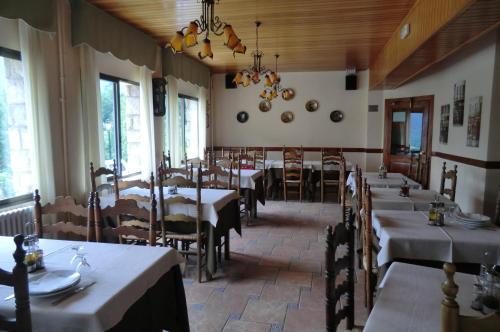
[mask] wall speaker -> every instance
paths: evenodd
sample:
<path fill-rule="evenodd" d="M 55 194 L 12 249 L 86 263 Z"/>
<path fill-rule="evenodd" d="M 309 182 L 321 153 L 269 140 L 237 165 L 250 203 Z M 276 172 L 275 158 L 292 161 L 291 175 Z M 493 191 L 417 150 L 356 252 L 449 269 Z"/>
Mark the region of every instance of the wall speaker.
<path fill-rule="evenodd" d="M 346 90 L 356 90 L 357 88 L 357 75 L 349 74 L 351 75 L 346 75 Z"/>
<path fill-rule="evenodd" d="M 227 73 L 225 76 L 225 88 L 228 89 L 233 89 L 237 88 L 237 85 L 233 82 L 233 78 L 234 80 L 236 74 L 232 73 Z"/>

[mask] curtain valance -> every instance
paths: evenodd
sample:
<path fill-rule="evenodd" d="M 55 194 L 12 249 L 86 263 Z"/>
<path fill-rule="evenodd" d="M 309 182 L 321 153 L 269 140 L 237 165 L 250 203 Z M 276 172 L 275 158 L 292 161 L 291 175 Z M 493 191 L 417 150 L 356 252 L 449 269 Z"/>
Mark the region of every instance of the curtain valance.
<path fill-rule="evenodd" d="M 11 19 L 21 19 L 31 26 L 42 31 L 55 32 L 57 28 L 56 19 L 56 4 L 55 0 L 0 0 L 0 17 L 3 17 Z"/>
<path fill-rule="evenodd" d="M 158 46 L 155 40 L 146 34 L 83 0 L 71 0 L 72 43 L 75 46 L 85 43 L 97 50 L 104 53 L 110 52 L 115 56 L 123 60 L 129 60 L 139 66 L 146 65 L 150 70 L 155 70 L 157 51 Z"/>
<path fill-rule="evenodd" d="M 209 89 L 210 81 L 210 70 L 208 66 L 198 61 L 183 54 L 173 54 L 169 48 L 164 48 L 162 51 L 162 60 L 163 76 L 165 77 L 171 75 L 177 78 L 197 85 Z"/>

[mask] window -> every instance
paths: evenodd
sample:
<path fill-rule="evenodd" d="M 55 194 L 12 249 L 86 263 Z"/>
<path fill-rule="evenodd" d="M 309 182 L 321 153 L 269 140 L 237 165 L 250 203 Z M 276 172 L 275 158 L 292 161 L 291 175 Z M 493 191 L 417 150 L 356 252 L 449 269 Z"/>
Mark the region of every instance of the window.
<path fill-rule="evenodd" d="M 116 160 L 118 172 L 121 176 L 127 176 L 137 174 L 141 171 L 141 167 L 140 163 L 141 157 L 140 89 L 138 83 L 102 74 L 101 73 L 100 78 L 101 108 L 103 133 L 105 163 L 106 167 L 111 168 L 114 160 Z"/>
<path fill-rule="evenodd" d="M 198 135 L 198 100 L 199 99 L 183 95 L 179 95 L 178 103 L 179 109 L 179 123 L 183 124 L 182 129 L 180 132 L 180 142 L 182 142 L 182 147 L 181 147 L 183 155 L 186 154 L 188 159 L 200 157 L 198 148 L 199 144 Z"/>
<path fill-rule="evenodd" d="M 30 194 L 33 189 L 34 175 L 32 171 L 32 128 L 29 120 L 25 101 L 24 78 L 20 52 L 0 47 L 0 206 L 12 202 L 30 198 Z"/>

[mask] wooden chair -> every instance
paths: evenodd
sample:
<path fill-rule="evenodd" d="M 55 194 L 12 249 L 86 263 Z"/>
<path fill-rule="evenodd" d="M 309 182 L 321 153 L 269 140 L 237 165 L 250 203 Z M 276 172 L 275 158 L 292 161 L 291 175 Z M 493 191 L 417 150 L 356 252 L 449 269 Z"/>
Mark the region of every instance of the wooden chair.
<path fill-rule="evenodd" d="M 164 150 L 162 153 L 162 162 L 165 168 L 170 168 L 172 167 L 171 162 L 171 156 L 170 151 L 169 149 L 166 155 Z"/>
<path fill-rule="evenodd" d="M 164 199 L 163 195 L 160 196 L 160 221 L 162 224 L 162 235 L 165 244 L 169 244 L 177 249 L 177 244 L 180 240 L 183 246 L 179 252 L 186 256 L 193 255 L 197 256 L 197 268 L 198 282 L 202 282 L 202 268 L 205 267 L 206 279 L 210 281 L 211 277 L 208 271 L 207 258 L 207 238 L 206 233 L 202 224 L 201 195 L 201 172 L 199 170 L 195 186 L 196 190 L 196 198 L 195 200 L 181 196 L 174 196 Z M 179 204 L 193 206 L 195 211 L 195 215 L 190 215 L 179 213 L 172 213 L 169 208 Z M 186 185 L 186 179 L 178 177 L 177 178 L 165 180 L 170 185 L 174 184 L 181 186 Z M 196 243 L 196 249 L 191 251 L 190 247 L 192 243 Z"/>
<path fill-rule="evenodd" d="M 372 230 L 372 199 L 370 186 L 365 183 L 364 190 L 364 205 L 363 238 L 363 265 L 365 284 L 364 290 L 365 298 L 365 308 L 366 306 L 369 314 L 373 307 L 373 301 L 375 290 L 377 276 L 373 271 L 373 248 L 372 239 L 373 235 Z"/>
<path fill-rule="evenodd" d="M 321 190 L 321 202 L 324 202 L 325 193 L 325 189 L 330 186 L 337 187 L 337 194 L 338 200 L 340 203 L 340 183 L 339 178 L 340 172 L 332 169 L 328 170 L 328 168 L 332 168 L 340 165 L 341 157 L 335 153 L 329 152 L 322 148 L 321 151 L 321 176 L 320 180 Z"/>
<path fill-rule="evenodd" d="M 348 202 L 347 197 L 346 174 L 346 163 L 344 158 L 342 158 L 340 162 L 339 184 L 340 192 L 341 217 L 341 220 L 345 221 L 348 220 L 352 206 L 352 203 Z"/>
<path fill-rule="evenodd" d="M 457 165 L 454 166 L 454 170 L 446 170 L 446 162 L 443 162 L 442 173 L 441 177 L 440 192 L 441 195 L 447 195 L 450 200 L 454 202 L 455 200 L 456 191 L 457 179 Z M 445 188 L 446 181 L 447 179 L 451 179 L 451 184 L 449 188 Z"/>
<path fill-rule="evenodd" d="M 172 178 L 176 176 L 181 176 L 192 181 L 194 175 L 193 174 L 193 164 L 187 165 L 189 164 L 185 164 L 185 167 L 175 168 L 169 167 L 165 167 L 166 165 L 162 162 L 160 162 L 160 165 L 158 170 L 159 174 L 158 175 L 162 174 L 161 175 L 164 179 L 168 178 Z"/>
<path fill-rule="evenodd" d="M 327 248 L 326 251 L 325 260 L 326 264 L 325 269 L 326 285 L 326 330 L 329 332 L 337 331 L 338 326 L 342 319 L 346 318 L 346 329 L 350 330 L 354 328 L 354 224 L 347 222 L 341 222 L 335 226 L 333 232 L 331 226 L 327 226 L 326 243 Z M 337 258 L 338 253 L 337 250 L 342 244 L 347 246 L 346 254 L 341 257 Z M 344 279 L 340 284 L 337 279 L 341 271 L 346 270 Z M 342 308 L 338 311 L 339 306 Z"/>
<path fill-rule="evenodd" d="M 428 185 L 428 170 L 430 163 L 430 159 L 428 155 L 423 152 L 420 152 L 418 159 L 417 169 L 417 173 L 415 181 L 421 184 L 423 185 L 421 186 L 427 187 Z"/>
<path fill-rule="evenodd" d="M 499 330 L 500 322 L 500 311 L 481 317 L 473 317 L 460 315 L 460 309 L 458 304 L 455 300 L 459 289 L 454 280 L 454 275 L 456 271 L 456 267 L 450 263 L 444 263 L 443 269 L 447 278 L 442 284 L 442 291 L 445 296 L 441 303 L 441 332 L 493 332 Z"/>
<path fill-rule="evenodd" d="M 304 156 L 302 148 L 298 149 L 283 147 L 283 191 L 285 203 L 287 201 L 287 197 L 288 189 L 289 185 L 297 186 L 299 194 L 299 201 L 302 202 L 302 194 L 304 185 L 303 172 L 303 158 Z"/>
<path fill-rule="evenodd" d="M 116 200 L 114 206 L 109 206 L 101 210 L 100 203 L 99 194 L 95 192 L 94 207 L 94 213 L 96 229 L 96 238 L 97 242 L 103 242 L 104 236 L 106 239 L 117 238 L 121 244 L 123 238 L 129 239 L 133 239 L 146 242 L 151 246 L 155 246 L 156 242 L 157 203 L 154 193 L 151 198 L 149 210 L 143 207 L 139 207 L 138 201 L 131 199 L 120 199 Z M 133 216 L 136 219 L 149 220 L 149 228 L 138 227 L 131 225 L 124 225 L 120 224 L 115 227 L 110 226 L 104 227 L 103 222 L 105 218 L 111 218 L 119 221 L 121 215 Z"/>
<path fill-rule="evenodd" d="M 89 193 L 89 199 L 87 208 L 79 204 L 70 196 L 56 198 L 54 204 L 48 203 L 42 206 L 40 202 L 41 198 L 37 188 L 34 194 L 34 220 L 37 234 L 39 238 L 43 238 L 47 234 L 51 234 L 56 238 L 79 240 L 85 239 L 88 241 L 95 241 L 95 230 L 93 208 L 93 193 Z M 43 215 L 55 215 L 57 219 L 62 217 L 65 220 L 50 224 L 44 224 L 43 219 Z M 82 226 L 82 221 L 86 222 Z"/>
<path fill-rule="evenodd" d="M 212 165 L 207 170 L 201 170 L 202 180 L 205 176 L 207 179 L 206 181 L 202 181 L 202 188 L 215 189 L 224 189 L 231 190 L 233 186 L 232 185 L 233 173 L 231 167 L 229 170 L 225 170 L 221 167 Z"/>
<path fill-rule="evenodd" d="M 412 153 L 410 156 L 410 160 L 408 170 L 407 177 L 411 179 L 416 181 L 419 176 L 420 166 L 420 154 L 418 154 Z"/>
<path fill-rule="evenodd" d="M 115 193 L 115 199 L 119 198 L 118 193 L 115 189 L 118 187 L 117 184 L 118 180 L 116 164 L 113 159 L 113 168 L 109 169 L 104 167 L 101 167 L 94 171 L 94 167 L 93 162 L 90 162 L 90 170 L 91 188 L 92 192 L 98 192 L 102 194 L 108 194 Z M 107 182 L 101 183 L 103 184 L 97 185 L 96 179 L 102 176 L 112 176 L 112 183 Z"/>
<path fill-rule="evenodd" d="M 16 249 L 13 256 L 16 263 L 11 273 L 0 268 L 0 284 L 9 287 L 13 287 L 15 298 L 15 319 L 10 319 L 0 315 L 0 330 L 3 331 L 30 332 L 32 329 L 32 325 L 30 307 L 28 285 L 28 277 L 27 268 L 24 263 L 26 251 L 23 249 L 24 235 L 16 235 L 14 238 Z"/>

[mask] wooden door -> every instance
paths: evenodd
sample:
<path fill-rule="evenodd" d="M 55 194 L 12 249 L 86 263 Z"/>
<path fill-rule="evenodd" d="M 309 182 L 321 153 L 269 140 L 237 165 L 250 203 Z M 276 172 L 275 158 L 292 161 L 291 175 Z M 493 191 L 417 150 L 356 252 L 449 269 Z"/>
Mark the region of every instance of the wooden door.
<path fill-rule="evenodd" d="M 409 98 L 389 99 L 385 100 L 385 124 L 384 147 L 384 163 L 390 172 L 395 172 L 404 174 L 408 174 L 412 156 L 424 156 L 420 159 L 426 158 L 427 162 L 424 169 L 421 178 L 422 185 L 426 188 L 428 185 L 428 175 L 430 168 L 430 157 L 432 150 L 432 138 L 433 96 L 422 96 Z"/>

